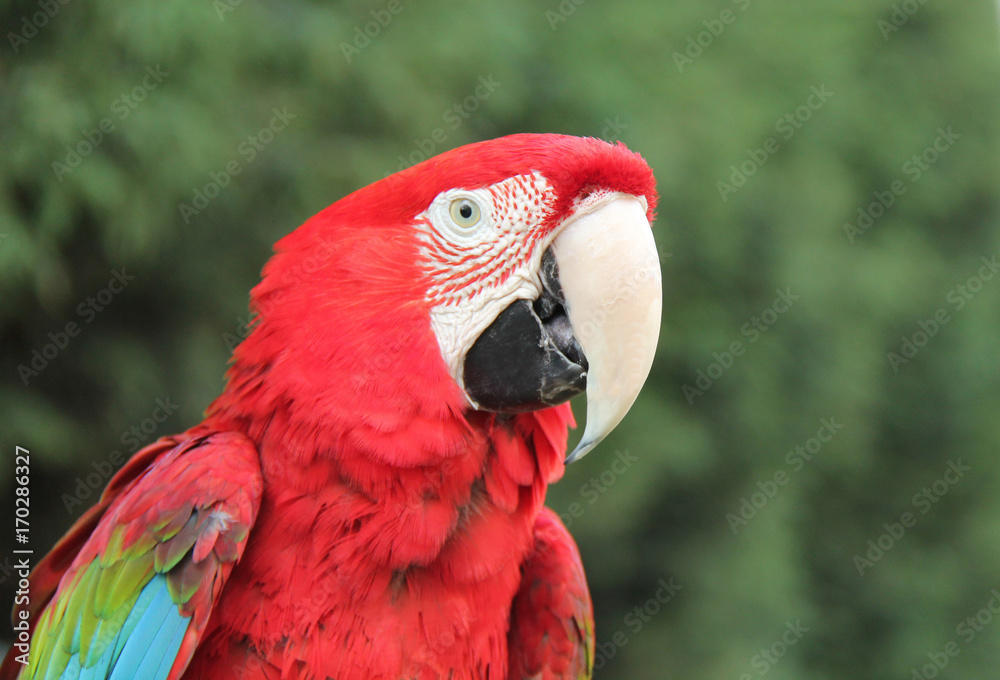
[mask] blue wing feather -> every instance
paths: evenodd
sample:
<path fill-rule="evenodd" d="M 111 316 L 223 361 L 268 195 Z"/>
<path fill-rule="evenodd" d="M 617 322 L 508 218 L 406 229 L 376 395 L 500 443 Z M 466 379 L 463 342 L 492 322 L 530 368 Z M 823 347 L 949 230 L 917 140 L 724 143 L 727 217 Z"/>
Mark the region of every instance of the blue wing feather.
<path fill-rule="evenodd" d="M 183 635 L 178 636 L 174 633 L 179 629 L 185 630 L 191 619 L 181 616 L 168 591 L 166 577 L 158 573 L 142 591 L 152 590 L 154 596 L 145 611 L 140 614 L 117 659 L 112 662 L 110 673 L 105 677 L 109 680 L 165 680 L 179 648 Z M 160 675 L 161 662 L 166 659 L 170 660 Z M 127 622 L 122 631 L 129 627 Z"/>
<path fill-rule="evenodd" d="M 95 663 L 88 667 L 82 667 L 79 653 L 73 655 L 61 675 L 45 680 L 165 680 L 173 664 L 190 621 L 189 617 L 183 617 L 170 597 L 165 576 L 157 574 L 145 586 L 115 640 Z"/>
<path fill-rule="evenodd" d="M 160 678 L 166 678 L 169 674 L 177 655 L 177 651 L 181 645 L 188 628 L 188 619 L 181 618 L 174 623 L 175 627 L 172 637 L 168 640 L 167 645 L 168 653 L 163 655 L 155 677 Z"/>

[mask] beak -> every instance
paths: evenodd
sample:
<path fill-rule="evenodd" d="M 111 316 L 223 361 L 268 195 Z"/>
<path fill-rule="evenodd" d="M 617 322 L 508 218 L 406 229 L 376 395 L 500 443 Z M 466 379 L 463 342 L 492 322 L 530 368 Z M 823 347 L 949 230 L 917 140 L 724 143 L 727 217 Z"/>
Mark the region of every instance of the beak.
<path fill-rule="evenodd" d="M 586 376 L 587 420 L 582 440 L 566 460 L 567 464 L 583 457 L 605 438 L 624 417 L 635 400 L 650 370 L 659 335 L 662 293 L 659 259 L 643 201 L 635 196 L 619 195 L 571 219 L 562 229 L 551 246 L 557 265 L 568 318 L 574 334 L 589 365 Z"/>
<path fill-rule="evenodd" d="M 659 259 L 646 213 L 645 200 L 630 195 L 616 194 L 582 207 L 559 227 L 552 245 L 543 252 L 539 274 L 542 291 L 535 300 L 517 299 L 501 312 L 467 352 L 463 366 L 463 386 L 470 401 L 476 409 L 505 413 L 532 411 L 560 404 L 586 390 L 588 404 L 587 421 L 583 438 L 566 462 L 573 462 L 592 450 L 623 418 L 635 400 L 649 372 L 658 340 L 662 294 Z"/>

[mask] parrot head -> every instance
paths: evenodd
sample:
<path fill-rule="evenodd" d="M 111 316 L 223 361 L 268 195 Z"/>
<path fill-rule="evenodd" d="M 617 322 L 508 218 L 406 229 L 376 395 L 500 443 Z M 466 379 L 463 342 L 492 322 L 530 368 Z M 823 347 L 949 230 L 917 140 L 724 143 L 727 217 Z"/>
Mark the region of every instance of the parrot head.
<path fill-rule="evenodd" d="M 649 373 L 659 333 L 661 298 L 659 259 L 650 228 L 656 202 L 655 181 L 647 162 L 624 146 L 595 139 L 546 134 L 519 134 L 457 148 L 390 176 L 345 197 L 278 242 L 251 301 L 257 315 L 250 337 L 236 349 L 230 383 L 263 402 L 310 414 L 311 427 L 360 419 L 373 432 L 384 433 L 447 413 L 516 413 L 554 407 L 586 391 L 587 420 L 583 438 L 566 462 L 580 458 L 597 445 L 625 416 Z"/>

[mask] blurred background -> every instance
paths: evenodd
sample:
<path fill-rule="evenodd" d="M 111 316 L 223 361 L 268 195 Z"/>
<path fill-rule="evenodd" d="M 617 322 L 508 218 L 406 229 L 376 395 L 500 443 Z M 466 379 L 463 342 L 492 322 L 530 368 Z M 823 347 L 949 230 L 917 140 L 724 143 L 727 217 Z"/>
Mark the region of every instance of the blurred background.
<path fill-rule="evenodd" d="M 517 131 L 559 132 L 621 141 L 644 155 L 656 172 L 661 201 L 655 229 L 664 271 L 664 327 L 650 380 L 628 418 L 598 450 L 570 469 L 548 498 L 580 543 L 596 606 L 598 678 L 987 678 L 1000 664 L 1000 409 L 1000 203 L 1000 45 L 996 6 L 985 0 L 848 0 L 802 3 L 726 0 L 698 3 L 564 1 L 467 3 L 395 0 L 339 4 L 242 0 L 154 3 L 66 0 L 13 0 L 0 6 L 0 420 L 4 517 L 11 517 L 15 445 L 31 450 L 31 545 L 43 553 L 96 498 L 112 473 L 142 444 L 193 425 L 220 388 L 229 352 L 246 331 L 247 298 L 274 241 L 344 194 L 448 148 Z M 12 602 L 12 520 L 0 532 L 0 602 Z"/>

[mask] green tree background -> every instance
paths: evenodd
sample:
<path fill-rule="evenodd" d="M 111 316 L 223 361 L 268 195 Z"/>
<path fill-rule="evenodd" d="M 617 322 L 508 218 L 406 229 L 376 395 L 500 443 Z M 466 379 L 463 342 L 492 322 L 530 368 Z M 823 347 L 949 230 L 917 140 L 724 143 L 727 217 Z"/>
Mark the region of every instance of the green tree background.
<path fill-rule="evenodd" d="M 144 439 L 185 429 L 220 390 L 229 350 L 246 319 L 246 298 L 275 240 L 348 192 L 429 155 L 469 142 L 527 130 L 618 138 L 645 156 L 657 173 L 661 204 L 655 228 L 664 268 L 664 326 L 651 379 L 629 417 L 598 450 L 570 469 L 548 498 L 579 541 L 596 602 L 599 678 L 994 678 L 1000 661 L 1000 595 L 1000 359 L 1000 280 L 988 265 L 998 254 L 1000 51 L 996 6 L 985 0 L 664 3 L 563 0 L 462 3 L 416 0 L 338 4 L 239 0 L 158 3 L 13 0 L 0 7 L 0 416 L 3 507 L 12 509 L 13 446 L 28 447 L 32 456 L 32 545 L 45 550 L 95 498 L 107 474 Z M 37 376 L 19 370 L 71 321 L 80 329 Z M 181 210 L 234 160 L 241 171 L 194 215 Z M 117 271 L 135 278 L 98 313 L 87 312 Z M 262 134 L 277 109 L 294 117 L 264 145 Z M 0 596 L 9 604 L 13 591 L 8 562 L 2 562 Z M 1 562 L 11 553 L 13 526 L 0 529 Z M 826 418 L 835 434 L 813 441 Z"/>

